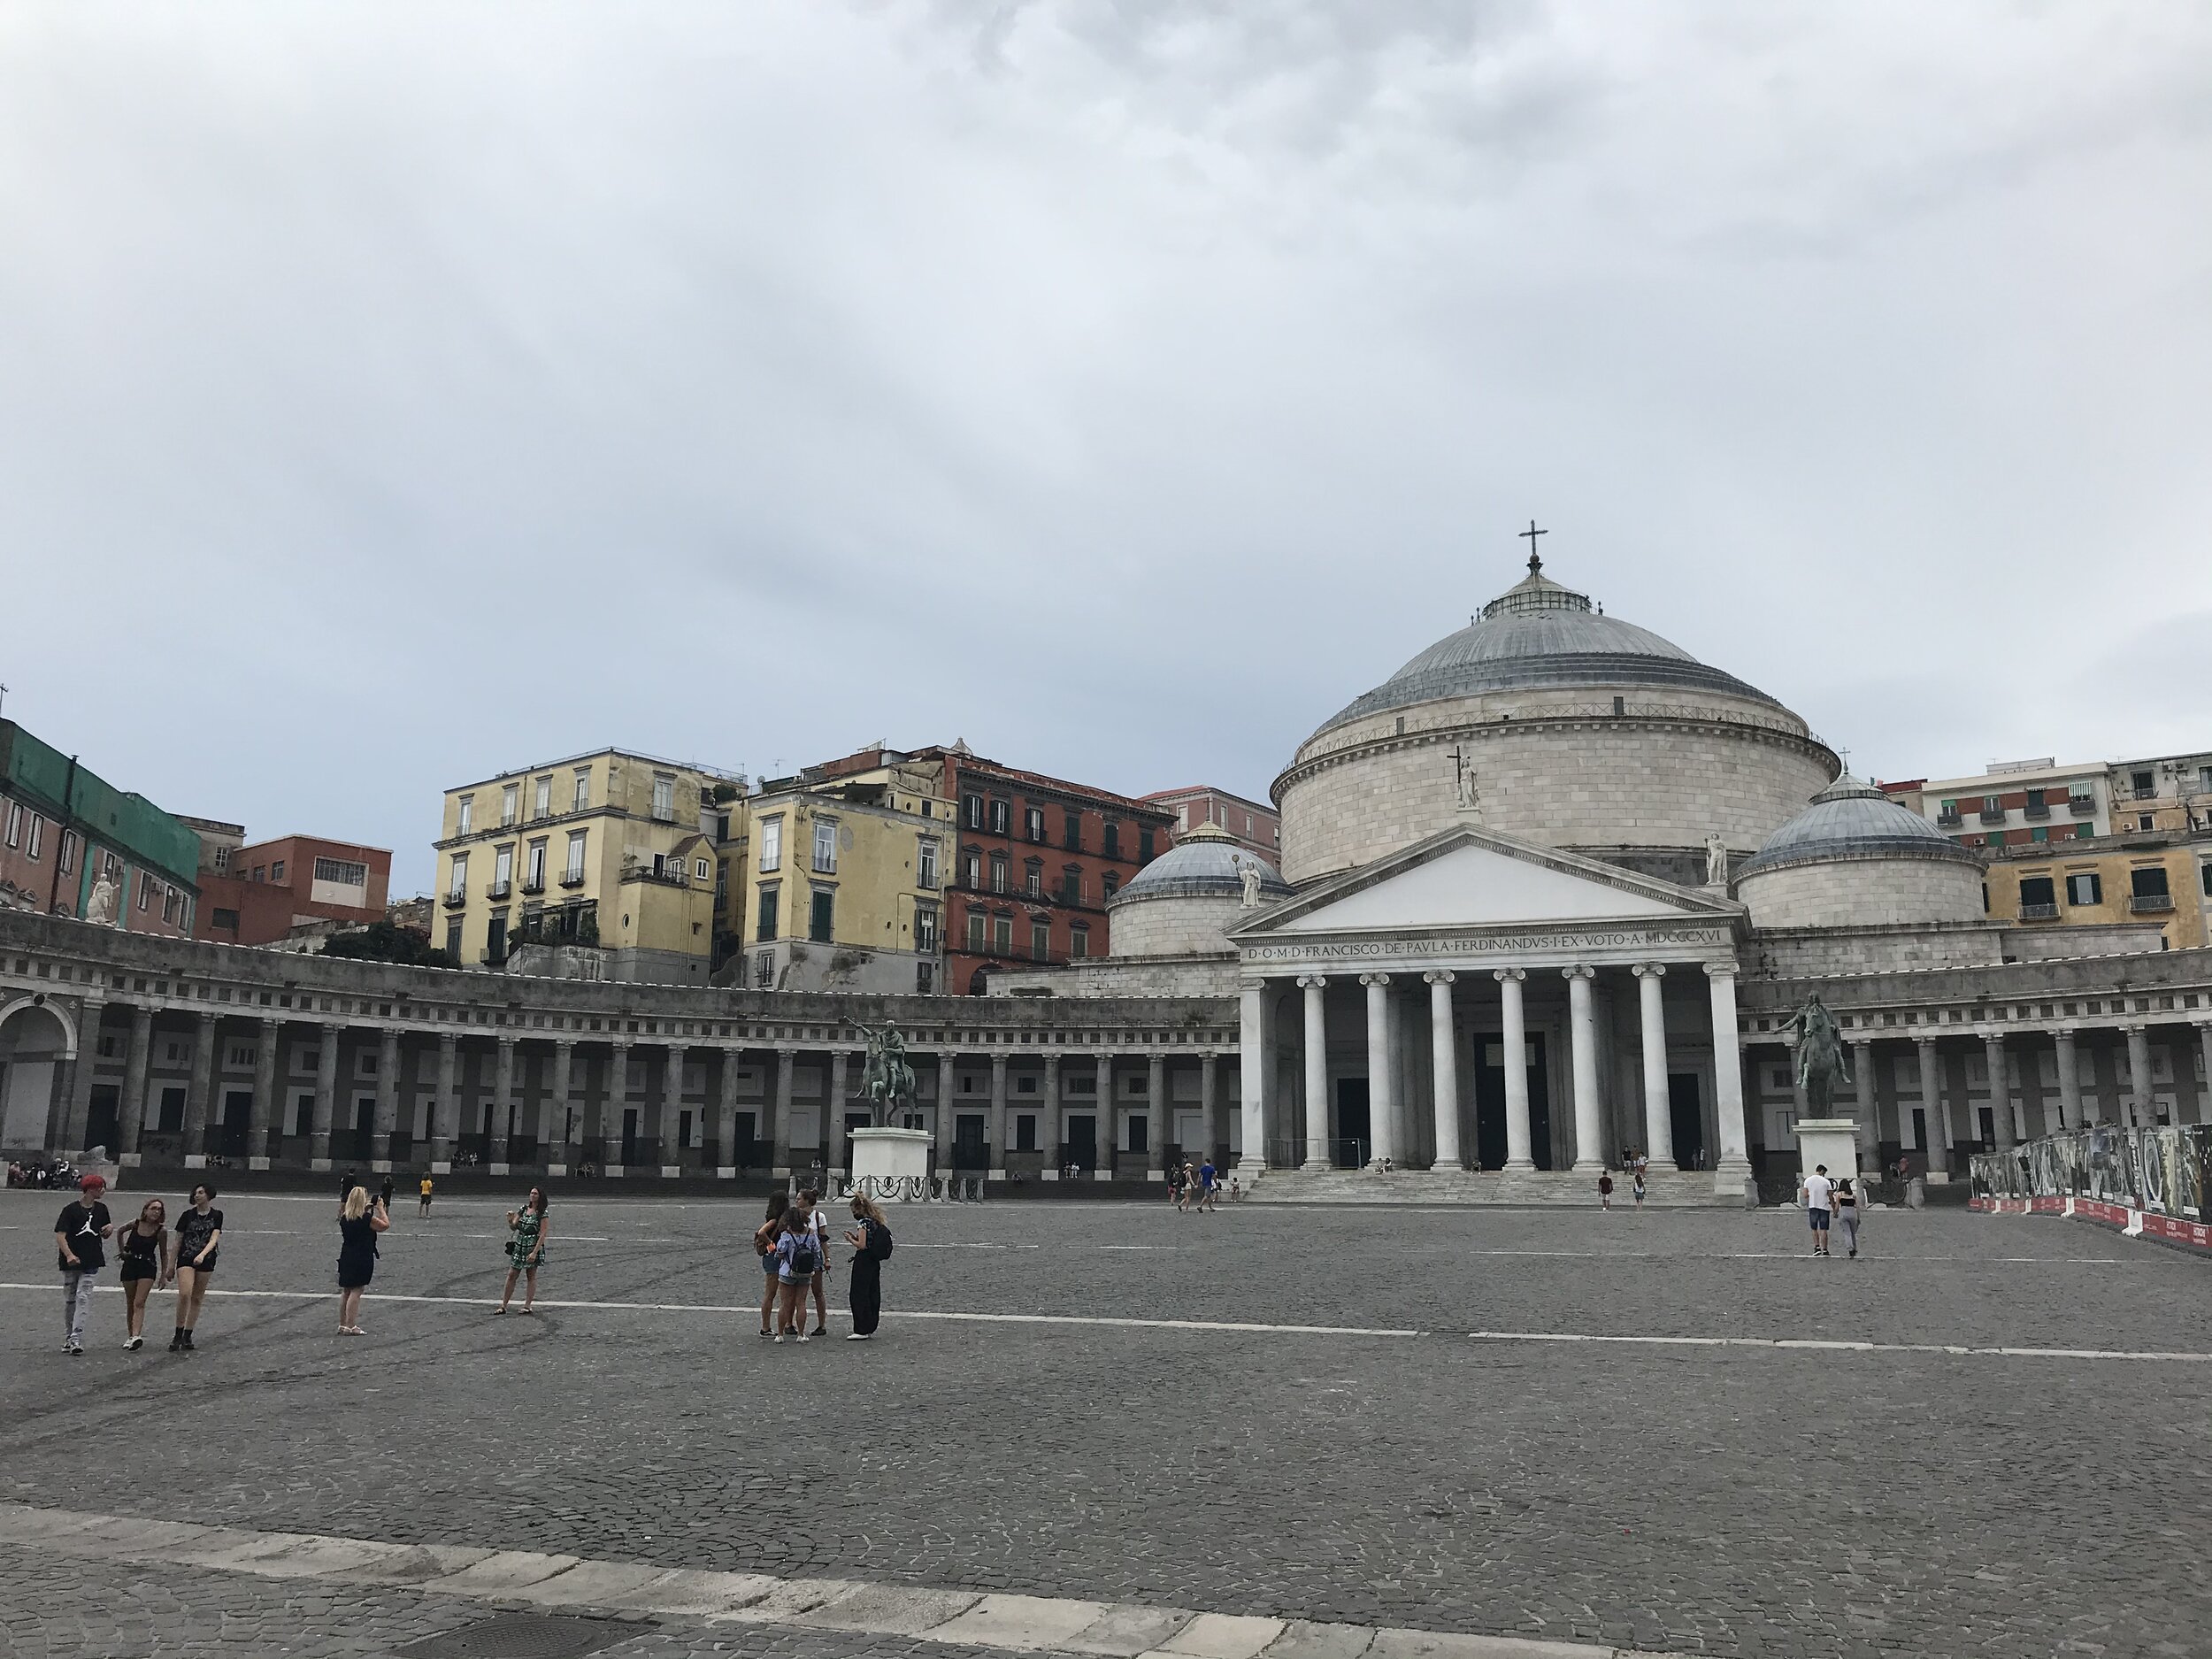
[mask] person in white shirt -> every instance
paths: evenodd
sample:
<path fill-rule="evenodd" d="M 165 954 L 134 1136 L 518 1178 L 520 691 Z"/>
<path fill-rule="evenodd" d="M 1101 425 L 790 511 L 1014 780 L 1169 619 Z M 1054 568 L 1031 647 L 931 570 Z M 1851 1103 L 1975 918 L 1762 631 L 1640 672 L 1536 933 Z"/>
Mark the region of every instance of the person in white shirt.
<path fill-rule="evenodd" d="M 1805 1205 L 1813 1238 L 1813 1255 L 1828 1256 L 1829 1230 L 1833 1209 L 1833 1187 L 1824 1164 L 1816 1166 L 1815 1172 L 1802 1177 L 1799 1195 Z"/>

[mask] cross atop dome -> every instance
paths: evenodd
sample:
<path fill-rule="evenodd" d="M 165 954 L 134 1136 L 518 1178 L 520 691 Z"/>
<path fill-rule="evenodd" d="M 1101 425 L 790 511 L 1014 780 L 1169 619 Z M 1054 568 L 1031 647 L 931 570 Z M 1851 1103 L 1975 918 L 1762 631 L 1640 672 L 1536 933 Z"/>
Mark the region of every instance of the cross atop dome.
<path fill-rule="evenodd" d="M 1535 519 L 1532 518 L 1528 531 L 1518 533 L 1520 538 L 1528 539 L 1531 543 L 1528 567 L 1531 576 L 1540 575 L 1542 566 L 1536 539 L 1549 531 L 1538 528 Z"/>

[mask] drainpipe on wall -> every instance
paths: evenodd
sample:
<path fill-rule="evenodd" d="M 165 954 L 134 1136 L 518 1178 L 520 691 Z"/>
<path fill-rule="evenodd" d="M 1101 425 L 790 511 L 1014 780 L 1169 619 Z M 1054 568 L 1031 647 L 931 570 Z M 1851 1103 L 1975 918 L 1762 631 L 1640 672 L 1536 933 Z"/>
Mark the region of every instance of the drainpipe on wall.
<path fill-rule="evenodd" d="M 52 913 L 58 898 L 58 886 L 62 872 L 63 853 L 65 839 L 73 823 L 73 785 L 78 768 L 78 756 L 73 755 L 70 758 L 62 801 L 62 822 L 58 831 L 55 850 L 54 873 L 50 891 L 49 913 Z"/>

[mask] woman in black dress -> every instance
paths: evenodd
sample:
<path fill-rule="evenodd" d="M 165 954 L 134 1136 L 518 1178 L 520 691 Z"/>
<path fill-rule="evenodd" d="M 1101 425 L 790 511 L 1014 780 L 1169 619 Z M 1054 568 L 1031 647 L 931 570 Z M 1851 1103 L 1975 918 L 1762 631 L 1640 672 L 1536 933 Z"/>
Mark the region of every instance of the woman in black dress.
<path fill-rule="evenodd" d="M 146 1202 L 138 1218 L 118 1238 L 118 1252 L 121 1265 L 121 1279 L 127 1300 L 127 1350 L 136 1350 L 143 1345 L 142 1330 L 150 1293 L 170 1281 L 169 1237 L 164 1201 L 157 1198 Z"/>
<path fill-rule="evenodd" d="M 358 1321 L 358 1310 L 363 1292 L 372 1280 L 378 1252 L 377 1236 L 389 1228 L 388 1215 L 380 1201 L 373 1200 L 365 1187 L 356 1187 L 347 1194 L 341 1212 L 342 1247 L 338 1263 L 338 1276 L 341 1291 L 341 1334 L 363 1335 Z"/>
<path fill-rule="evenodd" d="M 181 1213 L 176 1231 L 173 1277 L 176 1284 L 176 1329 L 170 1348 L 189 1353 L 194 1350 L 194 1333 L 200 1308 L 217 1263 L 223 1226 L 223 1212 L 213 1205 L 217 1191 L 205 1182 L 194 1186 L 189 1206 Z"/>
<path fill-rule="evenodd" d="M 881 1304 L 880 1280 L 881 1263 L 891 1254 L 892 1241 L 886 1214 L 874 1200 L 857 1194 L 851 1201 L 851 1211 L 859 1226 L 843 1236 L 856 1249 L 851 1270 L 849 1304 L 854 1326 L 847 1340 L 869 1340 L 879 1327 Z"/>

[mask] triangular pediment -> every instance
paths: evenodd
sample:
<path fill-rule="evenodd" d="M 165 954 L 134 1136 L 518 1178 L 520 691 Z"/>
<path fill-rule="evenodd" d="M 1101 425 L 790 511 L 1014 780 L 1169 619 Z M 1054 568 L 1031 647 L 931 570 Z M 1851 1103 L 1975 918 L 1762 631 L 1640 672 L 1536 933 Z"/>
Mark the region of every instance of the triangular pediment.
<path fill-rule="evenodd" d="M 1402 933 L 1437 929 L 1522 928 L 1536 925 L 1688 920 L 1733 921 L 1743 914 L 1735 903 L 1578 856 L 1468 826 L 1452 828 L 1378 863 L 1326 881 L 1266 911 L 1233 933 L 1240 941 L 1318 934 Z"/>

